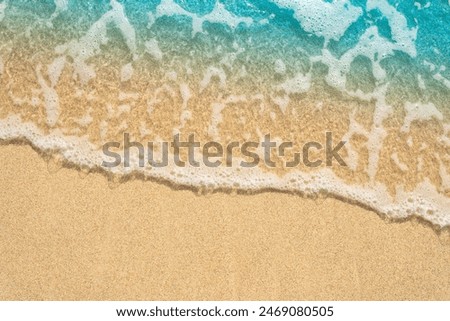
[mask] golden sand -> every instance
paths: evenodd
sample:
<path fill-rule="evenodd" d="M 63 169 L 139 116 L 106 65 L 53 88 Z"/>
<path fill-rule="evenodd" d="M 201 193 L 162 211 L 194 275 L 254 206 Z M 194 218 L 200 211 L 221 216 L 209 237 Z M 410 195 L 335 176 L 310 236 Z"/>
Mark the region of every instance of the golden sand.
<path fill-rule="evenodd" d="M 84 175 L 74 169 L 55 169 L 28 146 L 0 146 L 1 175 L 0 187 L 0 299 L 5 300 L 409 300 L 450 300 L 450 236 L 448 231 L 438 232 L 416 220 L 401 222 L 387 222 L 374 213 L 353 205 L 331 199 L 317 201 L 293 195 L 266 192 L 254 195 L 237 195 L 221 193 L 200 196 L 189 190 L 178 190 L 165 185 L 137 180 L 126 182 L 112 189 L 102 174 Z"/>

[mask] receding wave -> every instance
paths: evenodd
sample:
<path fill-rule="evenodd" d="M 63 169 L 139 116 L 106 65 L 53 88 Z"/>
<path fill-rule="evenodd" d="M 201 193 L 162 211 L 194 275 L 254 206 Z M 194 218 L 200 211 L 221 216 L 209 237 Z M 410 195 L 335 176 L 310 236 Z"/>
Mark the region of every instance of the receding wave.
<path fill-rule="evenodd" d="M 211 189 L 232 188 L 255 190 L 270 188 L 312 195 L 331 195 L 361 204 L 393 218 L 419 216 L 439 226 L 450 226 L 450 4 L 443 1 L 416 1 L 358 0 L 312 1 L 265 0 L 243 1 L 138 0 L 84 1 L 66 0 L 40 1 L 2 0 L 0 4 L 0 140 L 25 139 L 41 150 L 57 153 L 68 161 L 86 168 L 101 168 L 113 174 L 124 175 L 137 172 L 149 177 L 160 178 L 179 184 Z M 104 152 L 104 145 L 114 141 L 120 144 L 116 152 L 120 155 L 125 133 L 134 142 L 147 146 L 147 142 L 172 142 L 175 134 L 185 139 L 193 134 L 199 142 L 214 142 L 226 147 L 232 142 L 263 142 L 268 133 L 275 142 L 290 142 L 294 148 L 282 155 L 271 155 L 276 167 L 261 163 L 251 167 L 240 167 L 238 159 L 245 159 L 247 155 L 235 154 L 230 166 L 178 166 L 171 161 L 165 166 L 140 165 L 139 148 L 133 149 L 129 166 L 102 167 L 104 161 L 111 161 L 111 155 Z M 285 160 L 295 156 L 292 151 L 308 142 L 320 142 L 323 146 L 326 133 L 332 133 L 334 142 L 345 142 L 341 151 L 345 164 L 321 162 L 316 166 L 285 166 Z M 262 159 L 267 152 L 259 146 L 252 151 Z"/>

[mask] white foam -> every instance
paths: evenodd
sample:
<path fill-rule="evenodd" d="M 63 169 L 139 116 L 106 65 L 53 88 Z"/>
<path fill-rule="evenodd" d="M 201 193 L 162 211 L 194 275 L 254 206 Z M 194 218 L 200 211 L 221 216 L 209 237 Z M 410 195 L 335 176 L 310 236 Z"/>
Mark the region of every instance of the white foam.
<path fill-rule="evenodd" d="M 450 80 L 449 80 L 441 75 L 440 73 L 435 73 L 437 74 L 433 75 L 433 78 L 437 80 L 443 84 L 448 88 L 450 89 Z"/>
<path fill-rule="evenodd" d="M 413 140 L 412 136 L 408 136 L 407 141 L 407 145 L 410 147 L 412 147 L 414 143 Z"/>
<path fill-rule="evenodd" d="M 384 186 L 378 183 L 350 186 L 334 175 L 330 169 L 326 168 L 312 174 L 298 172 L 292 172 L 282 177 L 265 172 L 258 168 L 247 168 L 243 171 L 238 164 L 238 160 L 234 161 L 232 167 L 209 168 L 202 165 L 198 168 L 180 168 L 175 166 L 173 162 L 173 155 L 169 155 L 169 166 L 165 168 L 153 168 L 149 167 L 139 168 L 137 158 L 131 160 L 131 168 L 119 167 L 107 169 L 113 173 L 124 175 L 139 171 L 150 177 L 166 179 L 177 184 L 188 185 L 196 187 L 223 188 L 239 188 L 249 190 L 259 190 L 263 188 L 271 188 L 282 191 L 292 191 L 303 192 L 308 195 L 323 192 L 353 201 L 360 202 L 372 208 L 393 218 L 403 218 L 413 215 L 419 215 L 429 221 L 442 227 L 450 225 L 450 216 L 448 212 L 450 205 L 450 199 L 439 193 L 433 185 L 427 180 L 419 184 L 414 191 L 407 192 L 398 186 L 395 198 L 391 197 Z M 32 142 L 34 146 L 42 150 L 59 150 L 64 158 L 75 164 L 92 168 L 101 168 L 102 160 L 111 161 L 85 138 L 65 136 L 57 129 L 45 135 L 32 124 L 28 123 L 22 123 L 19 116 L 11 116 L 6 119 L 0 121 L 0 139 L 24 138 Z M 217 106 L 216 112 L 220 113 L 223 106 Z"/>
<path fill-rule="evenodd" d="M 370 26 L 363 34 L 356 45 L 352 48 L 346 51 L 340 58 L 336 58 L 329 50 L 323 49 L 321 55 L 312 58 L 312 62 L 319 61 L 324 63 L 330 68 L 326 78 L 327 83 L 336 88 L 353 96 L 357 96 L 357 94 L 353 93 L 346 89 L 347 76 L 349 73 L 351 65 L 355 58 L 361 55 L 370 59 L 372 63 L 373 75 L 379 83 L 385 82 L 386 74 L 380 63 L 380 60 L 389 56 L 393 55 L 395 50 L 401 50 L 400 46 L 396 43 L 388 42 L 379 33 L 377 26 Z M 370 93 L 364 99 L 372 99 L 374 95 Z M 365 97 L 357 97 L 361 98 Z"/>
<path fill-rule="evenodd" d="M 283 83 L 277 86 L 278 91 L 279 90 L 283 90 L 288 94 L 302 93 L 306 92 L 310 89 L 311 85 L 311 75 L 309 74 L 298 73 L 292 78 L 287 80 Z"/>
<path fill-rule="evenodd" d="M 418 2 L 414 2 L 414 6 L 416 6 L 418 10 L 422 10 L 430 7 L 432 5 L 430 4 L 432 3 L 428 2 L 424 5 L 422 5 L 422 4 Z"/>
<path fill-rule="evenodd" d="M 120 74 L 121 80 L 122 82 L 126 82 L 128 81 L 132 78 L 134 71 L 133 67 L 131 63 L 127 63 L 129 64 L 124 65 L 121 70 L 121 76 Z"/>
<path fill-rule="evenodd" d="M 426 86 L 424 81 L 421 75 L 419 74 L 417 75 L 419 88 L 423 90 L 426 90 Z"/>
<path fill-rule="evenodd" d="M 352 5 L 350 1 L 344 0 L 336 0 L 331 2 L 312 0 L 271 0 L 280 7 L 290 9 L 294 11 L 294 16 L 298 21 L 304 30 L 319 36 L 323 36 L 327 43 L 330 39 L 339 40 L 352 23 L 353 23 L 360 17 L 363 12 L 361 8 Z"/>
<path fill-rule="evenodd" d="M 231 69 L 233 68 L 233 65 L 238 55 L 246 51 L 245 50 L 243 47 L 239 47 L 235 41 L 233 44 L 233 49 L 237 51 L 233 52 L 225 52 L 227 53 L 223 54 L 223 58 L 220 60 L 220 64 L 225 66 Z"/>
<path fill-rule="evenodd" d="M 0 54 L 0 77 L 3 75 L 4 71 L 4 64 L 2 56 Z"/>
<path fill-rule="evenodd" d="M 397 152 L 395 152 L 391 154 L 391 158 L 397 167 L 403 172 L 405 172 L 409 170 L 408 166 L 399 159 Z"/>
<path fill-rule="evenodd" d="M 180 129 L 184 128 L 185 125 L 187 121 L 191 119 L 192 115 L 191 111 L 188 108 L 188 104 L 189 100 L 192 96 L 191 91 L 189 87 L 186 83 L 181 83 L 179 89 L 182 100 L 182 102 L 180 114 L 180 123 L 179 127 L 175 127 L 173 130 L 173 134 L 175 135 L 179 133 Z"/>
<path fill-rule="evenodd" d="M 83 117 L 76 120 L 76 121 L 79 125 L 83 127 L 87 127 L 89 125 L 93 122 L 93 117 L 91 115 L 91 109 L 89 109 L 87 113 Z"/>
<path fill-rule="evenodd" d="M 274 68 L 276 73 L 280 74 L 284 74 L 286 71 L 286 66 L 282 60 L 281 59 L 277 59 L 274 63 Z"/>
<path fill-rule="evenodd" d="M 290 101 L 289 95 L 287 94 L 286 94 L 282 96 L 271 96 L 271 100 L 277 105 L 282 113 L 285 114 Z M 273 119 L 274 121 L 274 117 L 272 115 Z"/>
<path fill-rule="evenodd" d="M 311 86 L 311 75 L 309 74 L 298 73 L 292 78 L 288 79 L 281 84 L 276 86 L 276 90 L 284 92 L 284 96 L 271 96 L 271 100 L 278 106 L 283 114 L 285 114 L 290 101 L 289 95 L 307 92 Z"/>
<path fill-rule="evenodd" d="M 239 17 L 229 12 L 221 2 L 217 1 L 213 9 L 210 13 L 201 16 L 186 10 L 172 0 L 162 0 L 156 9 L 154 16 L 150 14 L 149 17 L 149 26 L 151 26 L 156 19 L 160 17 L 177 15 L 190 17 L 192 20 L 192 35 L 203 32 L 203 23 L 205 22 L 225 24 L 234 30 L 239 24 L 243 23 L 249 25 L 253 24 L 253 19 L 248 17 Z"/>
<path fill-rule="evenodd" d="M 349 74 L 352 62 L 359 56 L 364 56 L 370 59 L 372 67 L 372 71 L 378 85 L 386 83 L 386 73 L 380 63 L 381 59 L 394 55 L 394 51 L 403 51 L 412 57 L 416 57 L 416 52 L 415 41 L 417 37 L 417 27 L 409 28 L 407 24 L 406 18 L 385 0 L 379 1 L 367 0 L 366 10 L 378 9 L 385 15 L 390 26 L 392 35 L 392 41 L 388 41 L 385 37 L 381 36 L 377 26 L 369 26 L 360 37 L 355 46 L 349 49 L 338 58 L 333 55 L 328 49 L 324 48 L 320 55 L 311 58 L 311 62 L 321 62 L 327 65 L 329 69 L 326 78 L 328 84 L 354 97 L 364 100 L 383 99 L 380 95 L 384 95 L 384 89 L 379 88 L 371 93 L 363 93 L 359 90 L 355 92 L 351 91 L 346 88 L 347 76 Z M 335 6 L 335 2 L 326 4 Z M 344 23 L 343 25 L 350 26 Z"/>
<path fill-rule="evenodd" d="M 328 66 L 328 72 L 326 79 L 328 84 L 349 95 L 356 98 L 367 101 L 375 101 L 375 112 L 373 118 L 373 124 L 370 131 L 366 136 L 368 140 L 367 145 L 369 152 L 369 157 L 368 172 L 371 182 L 374 182 L 376 173 L 378 168 L 379 154 L 381 150 L 386 132 L 383 126 L 383 121 L 392 113 L 392 107 L 387 104 L 385 98 L 388 85 L 386 78 L 386 73 L 380 63 L 382 59 L 393 55 L 395 51 L 402 51 L 412 56 L 416 55 L 415 41 L 417 32 L 417 28 L 408 28 L 405 17 L 398 12 L 385 1 L 375 2 L 369 0 L 367 3 L 367 10 L 378 9 L 385 14 L 391 27 L 393 41 L 389 41 L 380 35 L 377 26 L 369 26 L 360 37 L 356 45 L 348 50 L 338 58 L 333 55 L 328 49 L 324 48 L 321 55 L 310 58 L 312 62 L 322 62 Z M 376 87 L 372 92 L 364 93 L 360 90 L 356 91 L 351 91 L 347 89 L 347 76 L 350 72 L 351 64 L 357 56 L 364 56 L 370 59 L 372 66 L 373 75 L 376 80 Z"/>
<path fill-rule="evenodd" d="M 2 22 L 5 16 L 5 11 L 8 5 L 8 0 L 3 1 L 5 2 L 0 3 L 0 23 Z"/>
<path fill-rule="evenodd" d="M 208 135 L 212 138 L 217 140 L 219 137 L 219 131 L 218 126 L 222 121 L 222 111 L 225 107 L 225 104 L 221 103 L 214 103 L 211 105 L 212 111 L 211 122 L 208 128 Z"/>
<path fill-rule="evenodd" d="M 417 166 L 417 170 L 418 172 L 422 172 L 423 170 L 423 164 L 424 166 L 423 158 L 424 157 L 420 156 L 418 158 Z"/>
<path fill-rule="evenodd" d="M 376 101 L 375 110 L 373 118 L 373 123 L 370 131 L 368 136 L 368 140 L 366 146 L 368 147 L 369 155 L 367 170 L 371 182 L 375 182 L 375 176 L 378 168 L 379 158 L 380 152 L 383 146 L 384 139 L 387 135 L 387 133 L 383 126 L 383 122 L 391 115 L 392 111 L 392 107 L 386 103 L 385 99 L 386 95 L 387 85 L 377 87 L 374 93 L 374 97 L 376 97 Z"/>
<path fill-rule="evenodd" d="M 117 112 L 116 117 L 120 117 L 121 115 L 125 113 L 129 113 L 131 110 L 131 109 L 130 105 L 126 104 L 122 104 L 117 107 Z"/>
<path fill-rule="evenodd" d="M 54 1 L 56 8 L 50 19 L 52 19 L 51 20 L 55 18 L 62 12 L 66 11 L 68 8 L 69 0 L 54 0 Z"/>
<path fill-rule="evenodd" d="M 368 11 L 375 9 L 378 9 L 388 21 L 391 30 L 391 34 L 392 38 L 396 44 L 397 48 L 407 53 L 412 57 L 416 57 L 416 50 L 415 43 L 417 36 L 418 27 L 409 28 L 406 18 L 385 0 L 367 0 L 366 9 Z"/>
<path fill-rule="evenodd" d="M 135 30 L 126 17 L 123 6 L 115 0 L 111 0 L 110 4 L 112 8 L 93 24 L 84 36 L 77 41 L 73 40 L 66 44 L 57 47 L 56 52 L 61 55 L 66 54 L 72 57 L 74 61 L 73 65 L 77 76 L 82 83 L 86 83 L 96 75 L 94 68 L 86 63 L 86 60 L 98 54 L 101 46 L 107 44 L 109 40 L 107 36 L 107 25 L 111 23 L 115 25 L 121 32 L 131 53 L 136 56 L 137 47 Z"/>
<path fill-rule="evenodd" d="M 215 78 L 219 79 L 219 83 L 221 88 L 224 88 L 226 85 L 226 80 L 227 78 L 225 73 L 223 69 L 211 66 L 212 67 L 208 67 L 205 73 L 203 78 L 200 82 L 200 92 L 201 92 L 206 89 L 206 88 L 210 83 L 213 78 Z"/>
<path fill-rule="evenodd" d="M 41 90 L 44 97 L 45 106 L 47 115 L 47 125 L 51 127 L 55 126 L 57 121 L 59 117 L 59 97 L 56 91 L 53 87 L 48 85 L 41 72 L 42 65 L 38 65 L 36 69 L 36 73 L 38 82 L 41 87 Z"/>
<path fill-rule="evenodd" d="M 124 92 L 120 91 L 119 94 L 118 99 L 121 101 L 128 100 L 126 99 L 131 99 L 135 100 L 139 98 L 139 94 L 135 92 Z"/>
<path fill-rule="evenodd" d="M 423 65 L 427 66 L 430 72 L 431 70 L 431 72 L 435 71 L 436 67 L 434 64 L 426 60 L 424 60 L 423 63 Z"/>
<path fill-rule="evenodd" d="M 362 127 L 355 119 L 355 113 L 353 112 L 350 116 L 350 121 L 349 128 L 342 138 L 342 141 L 346 142 L 345 146 L 348 155 L 345 159 L 346 163 L 350 170 L 356 171 L 359 159 L 358 153 L 354 150 L 351 142 L 351 138 L 356 134 L 362 135 L 369 138 L 369 132 Z"/>
<path fill-rule="evenodd" d="M 450 136 L 449 138 L 450 132 L 450 124 L 446 123 L 444 123 L 443 126 L 444 131 L 443 135 L 439 138 L 439 141 L 448 147 L 450 147 Z"/>
<path fill-rule="evenodd" d="M 108 122 L 105 120 L 100 121 L 99 132 L 101 139 L 104 139 L 108 133 L 109 131 L 108 126 L 109 128 Z"/>
<path fill-rule="evenodd" d="M 66 58 L 62 56 L 55 59 L 52 63 L 48 65 L 47 70 L 51 84 L 52 87 L 55 87 L 57 84 L 64 68 L 66 62 Z"/>
<path fill-rule="evenodd" d="M 439 155 L 440 154 L 435 153 L 434 156 L 437 161 L 438 161 L 439 165 L 439 175 L 441 182 L 441 186 L 444 191 L 450 191 L 450 172 L 449 174 L 444 163 Z M 450 159 L 447 155 L 447 160 L 450 160 Z"/>
<path fill-rule="evenodd" d="M 163 58 L 163 54 L 160 48 L 156 39 L 151 39 L 145 42 L 145 48 L 146 52 L 150 55 L 155 59 L 159 61 L 160 60 Z"/>
<path fill-rule="evenodd" d="M 401 128 L 401 131 L 405 132 L 409 132 L 411 123 L 417 120 L 422 121 L 429 120 L 433 118 L 442 121 L 443 119 L 443 115 L 436 107 L 433 103 L 421 104 L 423 103 L 415 103 L 405 102 L 405 110 L 407 113 L 404 120 L 404 123 Z"/>
<path fill-rule="evenodd" d="M 159 102 L 159 100 L 158 96 L 161 94 L 168 93 L 172 98 L 176 97 L 176 92 L 170 85 L 166 84 L 162 85 L 162 86 L 157 88 L 153 93 L 152 97 L 149 98 L 147 102 L 147 113 L 150 117 L 152 115 L 154 107 L 155 104 Z M 171 74 L 173 73 L 168 73 Z"/>

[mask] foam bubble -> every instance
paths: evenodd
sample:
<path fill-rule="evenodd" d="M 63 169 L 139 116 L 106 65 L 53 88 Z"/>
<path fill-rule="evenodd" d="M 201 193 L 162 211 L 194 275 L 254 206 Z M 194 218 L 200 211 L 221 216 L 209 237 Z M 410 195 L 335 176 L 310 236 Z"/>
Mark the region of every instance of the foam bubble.
<path fill-rule="evenodd" d="M 391 31 L 391 36 L 393 40 L 396 44 L 396 47 L 404 52 L 408 53 L 411 57 L 415 57 L 417 53 L 415 43 L 417 36 L 418 27 L 409 27 L 405 16 L 400 13 L 392 6 L 385 0 L 368 0 L 366 6 L 368 10 L 378 9 L 383 15 L 388 20 Z"/>
<path fill-rule="evenodd" d="M 296 1 L 282 0 L 271 0 L 281 7 L 290 9 L 294 11 L 294 15 L 304 30 L 306 31 L 325 38 L 327 42 L 331 39 L 339 40 L 352 23 L 353 23 L 362 15 L 362 9 L 351 4 L 351 1 L 343 0 L 337 0 L 332 2 L 311 0 Z"/>
<path fill-rule="evenodd" d="M 190 17 L 192 20 L 192 35 L 203 32 L 203 23 L 205 22 L 225 24 L 234 30 L 241 23 L 248 25 L 253 24 L 253 19 L 249 17 L 239 17 L 233 14 L 226 9 L 223 3 L 217 1 L 213 9 L 210 13 L 201 16 L 186 10 L 172 0 L 162 0 L 158 6 L 157 6 L 155 15 L 150 15 L 149 22 L 149 26 L 157 18 L 167 16 L 173 16 L 177 15 Z"/>
<path fill-rule="evenodd" d="M 124 65 L 121 70 L 121 81 L 124 82 L 128 81 L 132 78 L 134 70 L 133 71 L 133 67 L 131 63 L 127 63 L 129 64 Z"/>
<path fill-rule="evenodd" d="M 145 42 L 145 44 L 146 52 L 151 55 L 154 59 L 159 60 L 160 60 L 163 58 L 163 54 L 160 48 L 156 39 L 151 39 Z"/>
<path fill-rule="evenodd" d="M 109 40 L 107 36 L 107 28 L 110 23 L 114 24 L 121 32 L 131 53 L 135 56 L 137 48 L 135 31 L 125 14 L 123 5 L 115 0 L 111 0 L 110 4 L 112 8 L 93 24 L 84 36 L 77 40 L 73 40 L 66 44 L 57 47 L 56 52 L 60 54 L 67 54 L 74 59 L 74 63 L 75 71 L 82 83 L 86 83 L 96 75 L 94 67 L 87 64 L 86 61 L 100 52 L 101 45 L 105 45 Z"/>
<path fill-rule="evenodd" d="M 405 102 L 405 110 L 407 113 L 406 117 L 405 117 L 403 126 L 401 127 L 401 131 L 405 132 L 409 132 L 411 123 L 416 120 L 422 121 L 429 120 L 433 118 L 442 121 L 443 117 L 442 113 L 439 111 L 433 103 L 424 104 L 420 103 L 415 103 Z"/>
<path fill-rule="evenodd" d="M 222 88 L 225 87 L 226 83 L 226 75 L 223 69 L 211 66 L 212 67 L 207 68 L 203 78 L 200 83 L 200 92 L 201 92 L 206 89 L 206 88 L 210 83 L 213 78 L 217 78 L 219 81 L 219 83 Z"/>
<path fill-rule="evenodd" d="M 0 23 L 2 22 L 5 16 L 5 11 L 7 7 L 8 3 L 8 0 L 3 1 L 5 2 L 0 3 Z"/>
<path fill-rule="evenodd" d="M 135 166 L 128 168 L 121 167 L 109 169 L 114 173 L 131 174 L 136 171 L 140 171 L 149 176 L 156 178 L 162 178 L 178 184 L 214 189 L 228 187 L 236 187 L 249 190 L 258 190 L 262 188 L 271 188 L 283 191 L 302 191 L 309 195 L 325 192 L 334 195 L 366 204 L 379 212 L 388 214 L 394 218 L 404 218 L 410 215 L 420 215 L 431 222 L 440 226 L 450 225 L 450 217 L 446 214 L 450 204 L 450 200 L 438 192 L 434 186 L 427 180 L 417 186 L 414 191 L 406 191 L 401 187 L 397 187 L 395 202 L 383 185 L 379 184 L 372 186 L 351 186 L 340 180 L 327 168 L 313 174 L 294 172 L 281 177 L 271 173 L 262 173 L 260 169 L 256 168 L 240 171 L 238 167 L 222 168 L 212 168 L 203 167 L 186 169 L 177 167 L 172 163 L 166 168 L 139 168 Z M 8 139 L 24 137 L 32 141 L 35 146 L 43 150 L 59 150 L 67 160 L 76 164 L 94 168 L 104 160 L 109 161 L 85 139 L 65 136 L 60 132 L 44 136 L 34 125 L 22 123 L 19 117 L 14 116 L 0 122 L 0 139 Z M 131 153 L 132 164 L 138 164 L 137 155 Z M 443 177 L 448 179 L 448 175 L 443 173 Z M 444 184 L 449 184 L 447 179 Z M 217 112 L 221 112 L 219 106 Z M 239 163 L 237 159 L 234 163 Z"/>
<path fill-rule="evenodd" d="M 68 9 L 69 1 L 70 0 L 54 0 L 54 1 L 56 8 L 54 12 L 51 17 L 51 20 L 57 17 L 60 13 L 65 11 Z"/>
<path fill-rule="evenodd" d="M 284 74 L 286 71 L 286 66 L 282 60 L 281 59 L 277 59 L 274 64 L 274 68 L 276 73 L 280 74 Z"/>
<path fill-rule="evenodd" d="M 66 58 L 64 57 L 57 57 L 49 66 L 48 64 L 47 73 L 48 73 L 52 88 L 56 86 L 58 82 L 66 63 Z"/>
<path fill-rule="evenodd" d="M 0 77 L 3 75 L 4 71 L 4 64 L 2 56 L 0 56 Z"/>
<path fill-rule="evenodd" d="M 36 70 L 36 74 L 38 79 L 38 82 L 41 87 L 41 90 L 44 97 L 45 106 L 47 115 L 47 124 L 51 127 L 55 126 L 57 121 L 59 117 L 59 97 L 56 91 L 52 85 L 48 85 L 41 72 L 42 65 L 39 65 Z"/>
<path fill-rule="evenodd" d="M 309 74 L 298 73 L 295 77 L 292 78 L 287 80 L 276 88 L 280 89 L 278 90 L 284 90 L 287 94 L 300 93 L 306 92 L 310 89 L 311 85 L 311 75 Z"/>

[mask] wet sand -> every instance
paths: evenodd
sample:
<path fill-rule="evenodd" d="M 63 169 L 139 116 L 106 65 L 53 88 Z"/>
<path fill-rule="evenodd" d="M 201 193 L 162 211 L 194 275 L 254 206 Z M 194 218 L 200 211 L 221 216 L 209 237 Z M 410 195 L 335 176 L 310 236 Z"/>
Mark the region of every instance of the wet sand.
<path fill-rule="evenodd" d="M 0 146 L 1 175 L 0 212 L 0 299 L 5 300 L 450 300 L 450 235 L 448 231 L 439 232 L 415 219 L 404 222 L 388 222 L 373 212 L 334 199 L 312 200 L 293 195 L 268 192 L 252 195 L 237 195 L 222 193 L 199 195 L 189 190 L 177 190 L 169 186 L 148 181 L 132 180 L 112 188 L 104 176 L 97 173 L 85 175 L 74 169 L 60 168 L 50 165 L 29 146 Z"/>

